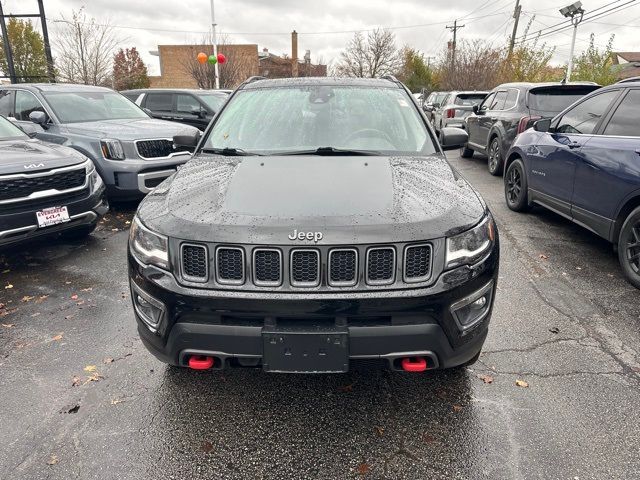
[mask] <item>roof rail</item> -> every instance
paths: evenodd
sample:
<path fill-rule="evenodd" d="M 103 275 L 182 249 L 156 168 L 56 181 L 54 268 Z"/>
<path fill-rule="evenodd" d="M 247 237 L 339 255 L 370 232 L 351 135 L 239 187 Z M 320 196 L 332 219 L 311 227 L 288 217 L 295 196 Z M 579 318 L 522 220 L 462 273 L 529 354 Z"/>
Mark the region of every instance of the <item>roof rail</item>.
<path fill-rule="evenodd" d="M 395 76 L 391 75 L 385 75 L 380 78 L 391 81 L 395 83 L 397 83 L 399 82 L 397 78 Z"/>
<path fill-rule="evenodd" d="M 266 80 L 266 77 L 262 76 L 252 76 L 245 80 L 244 84 L 245 83 L 252 83 L 256 81 L 262 80 Z"/>

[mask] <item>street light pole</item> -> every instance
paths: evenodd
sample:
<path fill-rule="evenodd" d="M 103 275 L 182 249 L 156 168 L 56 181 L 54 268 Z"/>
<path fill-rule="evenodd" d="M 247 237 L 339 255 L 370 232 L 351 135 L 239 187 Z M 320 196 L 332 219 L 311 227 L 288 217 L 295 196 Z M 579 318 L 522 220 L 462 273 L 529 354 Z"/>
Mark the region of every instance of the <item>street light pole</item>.
<path fill-rule="evenodd" d="M 214 56 L 215 56 L 217 60 L 217 43 L 216 26 L 214 8 L 214 0 L 210 0 L 211 12 L 211 23 L 212 27 L 213 47 Z M 216 89 L 220 89 L 219 74 L 219 66 L 217 61 L 214 65 L 215 79 L 215 83 Z"/>
<path fill-rule="evenodd" d="M 565 80 L 566 82 L 570 81 L 572 72 L 574 51 L 577 32 L 578 25 L 582 21 L 585 12 L 582 8 L 582 3 L 579 1 L 561 9 L 560 13 L 567 18 L 570 18 L 574 27 L 573 32 L 570 52 Z"/>

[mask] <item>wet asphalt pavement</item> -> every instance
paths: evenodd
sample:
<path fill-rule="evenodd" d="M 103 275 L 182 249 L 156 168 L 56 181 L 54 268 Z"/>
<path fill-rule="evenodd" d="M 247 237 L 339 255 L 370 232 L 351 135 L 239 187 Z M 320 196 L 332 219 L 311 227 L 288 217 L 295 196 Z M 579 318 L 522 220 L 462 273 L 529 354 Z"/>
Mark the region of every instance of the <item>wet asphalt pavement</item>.
<path fill-rule="evenodd" d="M 525 215 L 509 211 L 504 204 L 501 179 L 489 176 L 484 159 L 464 160 L 449 152 L 452 163 L 484 196 L 494 212 L 501 233 L 502 251 L 500 282 L 489 336 L 479 363 L 459 373 L 435 372 L 419 375 L 361 371 L 331 376 L 281 376 L 250 370 L 204 373 L 168 368 L 148 354 L 137 337 L 128 291 L 125 254 L 128 224 L 135 206 L 118 206 L 87 241 L 33 243 L 0 256 L 0 374 L 0 479 L 259 479 L 263 478 L 472 479 L 567 479 L 640 478 L 640 293 L 624 281 L 611 245 L 556 215 L 538 208 Z"/>

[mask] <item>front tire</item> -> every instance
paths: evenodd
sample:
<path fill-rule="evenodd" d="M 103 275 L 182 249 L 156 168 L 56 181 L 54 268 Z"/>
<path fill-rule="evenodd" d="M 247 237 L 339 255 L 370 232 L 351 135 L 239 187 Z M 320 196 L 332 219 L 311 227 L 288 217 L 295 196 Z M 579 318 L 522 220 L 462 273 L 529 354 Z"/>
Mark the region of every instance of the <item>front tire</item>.
<path fill-rule="evenodd" d="M 523 162 L 521 159 L 515 159 L 509 166 L 505 175 L 504 182 L 505 199 L 509 209 L 518 212 L 524 212 L 530 209 L 528 198 L 528 185 Z"/>
<path fill-rule="evenodd" d="M 637 208 L 631 212 L 625 221 L 621 230 L 618 241 L 618 258 L 627 281 L 640 290 L 640 207 Z"/>
<path fill-rule="evenodd" d="M 490 174 L 495 176 L 499 176 L 502 174 L 503 166 L 503 161 L 501 153 L 500 142 L 499 137 L 495 136 L 492 140 L 489 147 L 488 152 L 488 169 Z"/>

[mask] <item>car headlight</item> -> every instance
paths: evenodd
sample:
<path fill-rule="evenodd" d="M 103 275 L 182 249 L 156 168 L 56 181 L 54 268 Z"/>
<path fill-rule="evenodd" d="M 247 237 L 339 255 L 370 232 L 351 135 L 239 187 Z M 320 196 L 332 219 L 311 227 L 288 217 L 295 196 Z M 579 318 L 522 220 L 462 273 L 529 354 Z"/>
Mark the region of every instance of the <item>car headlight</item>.
<path fill-rule="evenodd" d="M 89 177 L 90 184 L 92 190 L 96 190 L 102 186 L 103 182 L 101 177 L 97 171 L 93 162 L 89 161 L 89 164 L 87 168 L 87 174 Z"/>
<path fill-rule="evenodd" d="M 164 269 L 168 270 L 169 266 L 168 253 L 168 240 L 166 236 L 160 235 L 153 232 L 147 228 L 135 216 L 130 228 L 129 243 L 132 254 L 143 264 L 151 264 Z"/>
<path fill-rule="evenodd" d="M 124 160 L 125 158 L 124 150 L 122 144 L 119 140 L 111 139 L 103 139 L 100 143 L 102 153 L 105 159 L 118 160 Z"/>
<path fill-rule="evenodd" d="M 495 225 L 492 217 L 489 213 L 480 223 L 473 228 L 455 236 L 447 238 L 446 260 L 445 264 L 446 268 L 456 267 L 465 264 L 472 264 L 479 260 L 493 247 L 495 240 Z"/>

